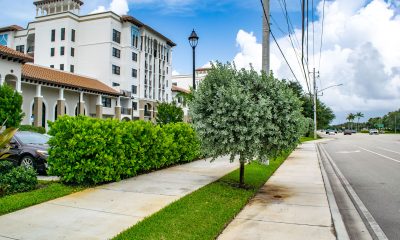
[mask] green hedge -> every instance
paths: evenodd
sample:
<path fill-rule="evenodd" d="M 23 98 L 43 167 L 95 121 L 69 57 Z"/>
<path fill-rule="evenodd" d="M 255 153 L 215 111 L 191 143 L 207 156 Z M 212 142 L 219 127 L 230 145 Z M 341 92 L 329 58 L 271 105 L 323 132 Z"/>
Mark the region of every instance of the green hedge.
<path fill-rule="evenodd" d="M 46 129 L 43 127 L 37 127 L 29 125 L 22 125 L 19 127 L 19 131 L 26 131 L 35 132 L 39 133 L 44 134 L 46 133 Z"/>
<path fill-rule="evenodd" d="M 116 181 L 136 175 L 141 172 L 158 169 L 174 164 L 192 161 L 200 155 L 200 144 L 192 127 L 184 123 L 168 124 L 162 127 L 154 125 L 150 122 L 138 121 L 131 121 L 125 122 L 111 119 L 103 120 L 81 116 L 77 117 L 65 116 L 50 124 L 49 134 L 53 136 L 49 142 L 50 146 L 48 163 L 49 167 L 49 173 L 60 176 L 62 181 L 70 183 L 89 184 Z"/>
<path fill-rule="evenodd" d="M 4 161 L 0 161 L 0 196 L 15 193 L 23 192 L 33 190 L 36 186 L 38 182 L 36 172 L 33 168 L 18 167 L 14 167 L 12 163 L 7 161 L 2 160 Z"/>

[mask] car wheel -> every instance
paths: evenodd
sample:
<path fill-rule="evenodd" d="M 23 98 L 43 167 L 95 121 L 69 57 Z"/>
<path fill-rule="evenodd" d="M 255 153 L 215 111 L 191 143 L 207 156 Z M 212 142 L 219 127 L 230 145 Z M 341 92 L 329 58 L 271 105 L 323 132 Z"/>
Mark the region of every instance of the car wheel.
<path fill-rule="evenodd" d="M 26 168 L 33 168 L 34 166 L 34 159 L 30 156 L 26 155 L 28 156 L 24 156 L 21 160 L 20 166 L 22 166 Z"/>

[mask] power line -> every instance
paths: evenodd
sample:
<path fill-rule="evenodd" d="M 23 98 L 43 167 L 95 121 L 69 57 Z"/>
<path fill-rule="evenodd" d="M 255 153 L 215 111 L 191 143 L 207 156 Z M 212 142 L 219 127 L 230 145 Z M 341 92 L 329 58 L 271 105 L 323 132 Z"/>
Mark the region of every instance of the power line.
<path fill-rule="evenodd" d="M 311 97 L 310 85 L 308 84 L 311 84 L 309 77 L 308 62 L 307 63 L 307 71 L 305 70 L 304 61 L 305 63 L 304 56 L 304 52 L 305 34 L 305 2 L 306 4 L 305 0 L 302 0 L 302 44 L 301 48 L 302 52 L 301 59 L 303 70 L 305 75 L 308 75 L 307 86 L 309 92 Z M 307 77 L 306 78 L 307 80 Z"/>
<path fill-rule="evenodd" d="M 323 0 L 323 4 L 322 21 L 321 33 L 320 44 L 319 61 L 319 65 L 318 69 L 320 70 L 321 61 L 322 51 L 323 41 L 324 27 L 324 23 L 325 7 L 325 2 L 327 1 Z"/>
<path fill-rule="evenodd" d="M 312 36 L 313 42 L 312 40 L 312 45 L 313 61 L 313 65 L 315 68 L 315 36 L 314 21 L 314 0 L 312 0 L 312 32 L 313 32 Z"/>
<path fill-rule="evenodd" d="M 284 0 L 278 0 L 278 2 L 284 15 L 285 16 L 288 28 L 288 32 L 290 43 L 292 47 L 296 57 L 296 59 L 300 67 L 304 74 L 304 78 L 306 82 L 308 91 L 309 91 L 310 94 L 309 83 L 309 75 L 307 78 L 307 74 L 305 70 L 300 62 L 300 58 L 298 55 L 298 51 L 297 53 L 296 48 L 294 45 L 294 41 L 293 41 L 291 32 L 293 32 L 294 36 L 294 39 L 297 40 L 297 38 L 295 34 L 294 28 L 291 22 L 287 9 L 286 1 Z M 297 41 L 297 43 L 299 47 L 299 43 Z M 282 3 L 283 1 L 283 5 Z"/>
<path fill-rule="evenodd" d="M 272 35 L 273 39 L 278 47 L 278 48 L 280 51 L 288 66 L 291 72 L 298 83 L 300 83 L 293 70 L 286 58 L 286 57 L 283 52 L 276 39 L 273 33 L 270 28 L 271 37 Z M 262 0 L 260 0 L 263 10 L 264 16 L 266 19 L 268 26 L 270 26 L 270 24 L 268 16 L 265 11 L 265 9 L 264 4 Z"/>

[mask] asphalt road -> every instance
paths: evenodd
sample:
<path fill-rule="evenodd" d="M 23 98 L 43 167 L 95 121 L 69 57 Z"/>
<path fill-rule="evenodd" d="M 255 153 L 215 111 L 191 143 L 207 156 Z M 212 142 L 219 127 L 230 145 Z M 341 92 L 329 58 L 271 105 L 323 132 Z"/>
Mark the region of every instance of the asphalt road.
<path fill-rule="evenodd" d="M 324 143 L 325 148 L 364 204 L 390 240 L 400 240 L 400 135 L 380 135 L 354 134 L 350 136 L 341 134 L 331 136 L 327 136 L 335 140 Z"/>

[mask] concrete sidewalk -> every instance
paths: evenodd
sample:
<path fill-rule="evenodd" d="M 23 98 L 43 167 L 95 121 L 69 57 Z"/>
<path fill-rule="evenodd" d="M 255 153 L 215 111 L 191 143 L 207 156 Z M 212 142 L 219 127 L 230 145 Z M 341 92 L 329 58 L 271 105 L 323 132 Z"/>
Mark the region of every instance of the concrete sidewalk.
<path fill-rule="evenodd" d="M 312 142 L 301 144 L 289 157 L 262 188 L 260 191 L 250 202 L 228 226 L 219 237 L 218 240 L 246 239 L 259 240 L 263 239 L 274 240 L 331 240 L 336 239 L 332 222 L 330 210 L 315 146 Z"/>
<path fill-rule="evenodd" d="M 52 239 L 109 239 L 138 222 L 145 217 L 154 213 L 176 200 L 216 180 L 237 168 L 239 163 L 230 163 L 229 158 L 218 158 L 212 163 L 202 160 L 183 165 L 177 166 L 132 178 L 119 182 L 100 186 L 21 210 L 0 217 L 0 240 L 7 239 L 33 239 L 37 240 Z"/>

